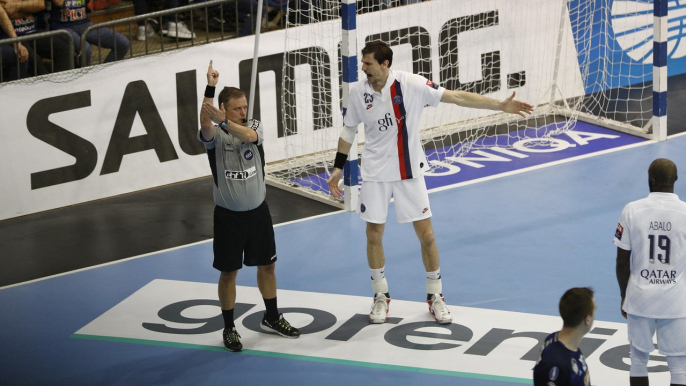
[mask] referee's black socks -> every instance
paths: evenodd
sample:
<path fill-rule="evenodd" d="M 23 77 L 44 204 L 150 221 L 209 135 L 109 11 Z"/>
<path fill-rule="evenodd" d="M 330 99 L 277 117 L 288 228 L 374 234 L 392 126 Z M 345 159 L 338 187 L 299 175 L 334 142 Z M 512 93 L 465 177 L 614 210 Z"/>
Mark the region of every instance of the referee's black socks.
<path fill-rule="evenodd" d="M 266 319 L 269 321 L 277 321 L 279 318 L 279 314 L 277 304 L 277 298 L 275 297 L 271 299 L 269 299 L 263 298 L 266 310 Z"/>
<path fill-rule="evenodd" d="M 224 321 L 225 329 L 231 329 L 235 327 L 234 320 L 234 309 L 226 310 L 222 309 L 222 316 Z"/>

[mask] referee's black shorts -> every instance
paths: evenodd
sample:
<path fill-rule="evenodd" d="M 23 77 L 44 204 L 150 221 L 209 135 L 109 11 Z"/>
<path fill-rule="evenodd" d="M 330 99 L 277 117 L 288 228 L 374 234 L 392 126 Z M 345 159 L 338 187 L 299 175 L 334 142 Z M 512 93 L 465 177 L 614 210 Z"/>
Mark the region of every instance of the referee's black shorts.
<path fill-rule="evenodd" d="M 214 240 L 213 244 L 214 256 L 213 267 L 219 271 L 228 272 L 241 269 L 243 264 L 247 266 L 257 266 L 273 264 L 277 259 L 274 232 L 271 217 L 267 204 L 265 200 L 259 207 L 248 211 L 238 212 L 215 206 L 214 215 Z"/>

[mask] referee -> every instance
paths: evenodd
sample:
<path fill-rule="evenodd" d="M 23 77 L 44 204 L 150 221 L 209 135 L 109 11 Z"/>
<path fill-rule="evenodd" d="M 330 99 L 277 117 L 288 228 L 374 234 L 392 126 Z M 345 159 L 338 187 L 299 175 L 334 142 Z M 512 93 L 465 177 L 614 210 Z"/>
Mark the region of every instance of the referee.
<path fill-rule="evenodd" d="M 213 196 L 216 204 L 214 212 L 214 258 L 213 267 L 221 272 L 218 287 L 218 293 L 224 321 L 223 340 L 225 347 L 231 351 L 242 351 L 242 344 L 234 323 L 234 311 L 236 296 L 236 279 L 238 271 L 243 266 L 257 266 L 257 283 L 264 300 L 266 311 L 260 326 L 263 330 L 289 338 L 297 338 L 300 333 L 285 320 L 277 309 L 275 266 L 277 258 L 273 227 L 270 212 L 265 199 L 266 191 L 264 170 L 263 131 L 261 123 L 256 120 L 246 120 L 248 106 L 245 93 L 237 88 L 226 87 L 218 94 L 219 108 L 213 106 L 215 89 L 219 75 L 210 62 L 207 77 L 208 82 L 200 115 L 201 128 L 197 138 L 204 143 L 214 180 Z"/>

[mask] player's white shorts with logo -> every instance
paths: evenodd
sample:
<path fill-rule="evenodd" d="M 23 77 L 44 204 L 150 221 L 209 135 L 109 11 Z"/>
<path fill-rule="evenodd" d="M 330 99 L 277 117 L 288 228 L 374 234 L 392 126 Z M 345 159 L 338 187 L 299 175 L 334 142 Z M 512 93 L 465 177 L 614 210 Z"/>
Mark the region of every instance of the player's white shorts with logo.
<path fill-rule="evenodd" d="M 657 331 L 657 337 L 658 351 L 665 356 L 686 356 L 686 318 L 666 319 L 659 319 L 647 318 L 634 315 L 628 314 L 628 334 L 631 345 L 643 352 L 650 352 L 654 350 L 653 337 Z"/>
<path fill-rule="evenodd" d="M 431 212 L 426 184 L 423 176 L 411 179 L 387 182 L 363 181 L 359 196 L 359 204 L 357 210 L 360 215 L 361 219 L 367 222 L 379 224 L 384 224 L 387 218 L 389 203 L 392 197 L 394 198 L 397 222 L 401 223 L 412 222 L 431 217 Z"/>

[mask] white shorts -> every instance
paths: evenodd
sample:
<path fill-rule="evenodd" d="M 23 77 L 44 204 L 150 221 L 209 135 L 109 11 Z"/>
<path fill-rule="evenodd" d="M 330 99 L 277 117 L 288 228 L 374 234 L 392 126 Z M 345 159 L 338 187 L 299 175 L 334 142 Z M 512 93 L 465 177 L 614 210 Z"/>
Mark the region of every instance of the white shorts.
<path fill-rule="evenodd" d="M 628 314 L 628 334 L 631 345 L 643 352 L 651 352 L 654 350 L 653 337 L 657 331 L 657 337 L 658 351 L 665 356 L 682 356 L 686 355 L 686 318 L 666 319 L 660 319 L 646 318 L 634 315 Z"/>
<path fill-rule="evenodd" d="M 384 224 L 387 218 L 389 201 L 394 197 L 397 221 L 400 223 L 412 222 L 432 217 L 427 190 L 424 178 L 422 177 L 404 180 L 387 182 L 363 181 L 359 196 L 359 203 L 357 211 L 360 215 L 361 219 L 367 222 L 379 224 Z"/>

